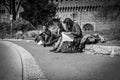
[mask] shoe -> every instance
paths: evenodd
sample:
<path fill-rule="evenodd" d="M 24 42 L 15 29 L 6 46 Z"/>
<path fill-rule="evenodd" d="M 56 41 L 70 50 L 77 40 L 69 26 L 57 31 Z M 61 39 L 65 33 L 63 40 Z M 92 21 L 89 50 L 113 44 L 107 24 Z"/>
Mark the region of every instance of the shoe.
<path fill-rule="evenodd" d="M 60 51 L 61 50 L 57 51 L 54 51 L 54 53 L 59 53 Z"/>
<path fill-rule="evenodd" d="M 44 42 L 43 46 L 46 47 L 47 46 Z"/>
<path fill-rule="evenodd" d="M 53 48 L 55 49 L 50 50 L 50 52 L 53 52 L 57 50 L 57 48 Z"/>
<path fill-rule="evenodd" d="M 83 50 L 79 50 L 78 52 L 83 53 Z"/>

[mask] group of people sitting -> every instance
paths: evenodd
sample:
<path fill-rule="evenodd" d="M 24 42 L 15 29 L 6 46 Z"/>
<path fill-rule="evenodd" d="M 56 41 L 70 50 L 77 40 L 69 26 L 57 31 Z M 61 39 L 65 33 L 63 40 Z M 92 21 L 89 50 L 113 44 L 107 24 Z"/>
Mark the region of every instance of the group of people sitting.
<path fill-rule="evenodd" d="M 84 36 L 83 35 L 81 28 L 78 24 L 78 23 L 69 18 L 67 18 L 62 22 L 66 25 L 63 26 L 61 22 L 62 21 L 59 21 L 55 19 L 53 21 L 55 26 L 53 27 L 45 27 L 44 25 L 44 31 L 35 38 L 35 42 L 39 43 L 40 41 L 44 47 L 49 46 L 53 46 L 53 49 L 49 51 L 57 53 L 60 52 L 67 53 L 76 52 L 74 53 L 79 52 L 83 52 L 85 48 L 85 44 L 89 43 L 89 44 L 93 43 L 97 43 L 99 41 L 103 42 L 105 41 L 104 38 L 97 34 L 92 35 L 88 35 Z M 91 38 L 92 37 L 94 38 Z"/>

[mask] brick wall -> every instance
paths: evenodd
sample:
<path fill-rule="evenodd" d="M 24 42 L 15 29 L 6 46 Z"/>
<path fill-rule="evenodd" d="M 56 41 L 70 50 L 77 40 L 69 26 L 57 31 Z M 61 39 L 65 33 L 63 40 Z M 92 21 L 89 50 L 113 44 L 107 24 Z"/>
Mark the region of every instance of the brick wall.
<path fill-rule="evenodd" d="M 83 24 L 88 23 L 92 23 L 90 24 L 94 25 L 94 30 L 97 31 L 109 29 L 112 27 L 113 27 L 117 24 L 115 23 L 120 24 L 115 21 L 108 21 L 108 18 L 106 21 L 103 19 L 95 16 L 98 15 L 99 8 L 100 9 L 104 7 L 102 7 L 103 5 L 103 1 L 101 0 L 71 0 L 73 1 L 69 0 L 65 1 L 67 0 L 58 0 L 57 4 L 58 3 L 59 3 L 58 6 L 59 8 L 57 14 L 61 19 L 62 21 L 67 17 L 68 17 L 77 21 L 80 26 L 81 24 L 81 29 L 83 26 Z M 73 13 L 74 13 L 78 14 L 73 18 Z M 114 0 L 111 0 L 108 2 L 112 1 Z M 54 2 L 56 1 L 54 0 L 53 0 Z"/>

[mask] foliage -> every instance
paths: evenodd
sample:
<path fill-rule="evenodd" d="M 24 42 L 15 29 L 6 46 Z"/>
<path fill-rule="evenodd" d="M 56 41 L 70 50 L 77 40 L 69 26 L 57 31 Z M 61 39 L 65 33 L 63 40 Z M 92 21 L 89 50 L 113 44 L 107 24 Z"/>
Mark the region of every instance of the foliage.
<path fill-rule="evenodd" d="M 30 31 L 29 31 L 24 34 L 25 37 L 26 35 L 26 38 L 34 38 L 40 33 L 38 31 L 34 30 Z"/>
<path fill-rule="evenodd" d="M 13 30 L 20 31 L 24 32 L 32 30 L 35 30 L 35 28 L 29 21 L 23 20 L 19 20 L 19 19 L 15 21 L 14 20 L 13 25 L 14 25 Z"/>
<path fill-rule="evenodd" d="M 51 3 L 50 5 L 48 2 L 48 0 L 43 0 L 45 1 L 41 0 L 25 0 L 22 4 L 23 9 L 24 7 L 24 12 L 21 12 L 20 15 L 23 19 L 27 20 L 33 24 L 33 25 L 37 27 L 35 28 L 38 28 L 38 25 L 47 25 L 47 23 L 50 19 L 51 21 L 51 18 L 55 16 L 56 12 L 56 8 L 57 9 L 55 4 Z"/>
<path fill-rule="evenodd" d="M 0 5 L 4 6 L 6 8 L 9 13 L 13 15 L 13 20 L 16 20 L 16 17 L 18 13 L 21 3 L 23 0 L 1 0 L 0 3 Z M 15 3 L 18 2 L 18 4 Z"/>
<path fill-rule="evenodd" d="M 0 37 L 3 38 L 4 36 L 4 38 L 9 36 L 10 34 L 10 24 L 8 23 L 2 22 L 4 23 L 0 23 Z"/>

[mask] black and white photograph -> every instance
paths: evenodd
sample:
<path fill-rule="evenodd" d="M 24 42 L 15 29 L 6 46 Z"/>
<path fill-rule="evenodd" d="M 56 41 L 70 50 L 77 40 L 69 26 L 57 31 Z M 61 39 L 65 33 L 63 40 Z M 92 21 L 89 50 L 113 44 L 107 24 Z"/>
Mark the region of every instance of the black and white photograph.
<path fill-rule="evenodd" d="M 0 80 L 120 80 L 120 0 L 0 0 Z"/>

